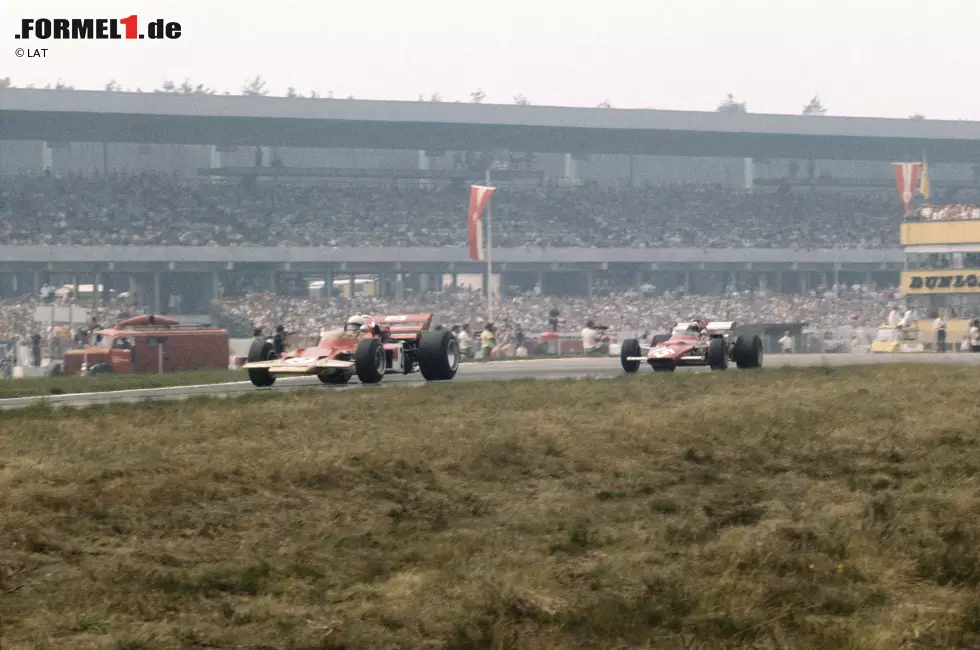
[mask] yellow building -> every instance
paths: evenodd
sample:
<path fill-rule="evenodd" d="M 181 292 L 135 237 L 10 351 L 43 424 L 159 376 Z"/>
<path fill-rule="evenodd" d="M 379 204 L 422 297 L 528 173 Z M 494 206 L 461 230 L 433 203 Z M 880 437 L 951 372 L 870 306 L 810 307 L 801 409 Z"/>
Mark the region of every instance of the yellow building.
<path fill-rule="evenodd" d="M 980 219 L 973 218 L 980 212 L 973 208 L 941 208 L 926 208 L 923 212 L 932 215 L 955 212 L 956 219 L 935 219 L 912 217 L 901 225 L 901 243 L 905 252 L 906 270 L 901 273 L 901 289 L 903 295 L 922 318 L 918 324 L 924 342 L 931 345 L 935 342 L 933 321 L 940 313 L 948 320 L 947 344 L 958 344 L 965 337 L 968 319 L 980 315 Z"/>

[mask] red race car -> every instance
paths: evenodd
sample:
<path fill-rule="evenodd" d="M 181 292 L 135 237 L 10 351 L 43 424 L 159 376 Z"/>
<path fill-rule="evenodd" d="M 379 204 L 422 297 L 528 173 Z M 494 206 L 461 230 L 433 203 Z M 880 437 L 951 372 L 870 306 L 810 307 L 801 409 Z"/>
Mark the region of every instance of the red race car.
<path fill-rule="evenodd" d="M 380 316 L 352 316 L 341 330 L 330 332 L 321 338 L 316 347 L 304 348 L 278 355 L 271 340 L 259 337 L 252 343 L 247 362 L 242 367 L 247 370 L 250 381 L 257 387 L 271 387 L 279 376 L 315 375 L 325 384 L 346 384 L 355 374 L 362 383 L 373 384 L 380 382 L 385 374 L 407 374 L 417 371 L 427 380 L 450 380 L 456 375 L 460 358 L 458 341 L 450 330 L 431 330 L 432 314 L 404 314 Z"/>
<path fill-rule="evenodd" d="M 727 370 L 730 360 L 740 369 L 761 367 L 763 360 L 763 347 L 760 336 L 736 335 L 736 322 L 711 322 L 703 320 L 694 320 L 675 324 L 669 339 L 653 343 L 644 357 L 639 339 L 628 339 L 623 342 L 620 355 L 622 368 L 628 373 L 637 373 L 642 362 L 646 362 L 656 371 L 673 371 L 679 366 L 710 366 L 711 370 Z"/>

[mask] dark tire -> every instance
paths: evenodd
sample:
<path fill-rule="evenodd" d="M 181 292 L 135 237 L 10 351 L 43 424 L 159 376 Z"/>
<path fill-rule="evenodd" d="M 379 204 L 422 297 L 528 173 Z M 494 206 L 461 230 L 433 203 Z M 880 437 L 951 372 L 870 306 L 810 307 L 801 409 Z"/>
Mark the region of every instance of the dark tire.
<path fill-rule="evenodd" d="M 387 362 L 383 345 L 380 339 L 372 338 L 360 341 L 355 351 L 355 371 L 362 384 L 375 384 L 381 382 L 387 368 Z"/>
<path fill-rule="evenodd" d="M 736 339 L 733 352 L 734 361 L 739 369 L 761 368 L 763 361 L 763 345 L 760 337 L 756 335 L 751 337 L 745 336 L 738 336 Z"/>
<path fill-rule="evenodd" d="M 100 363 L 92 366 L 88 368 L 87 373 L 90 376 L 105 374 L 111 374 L 115 372 L 111 365 L 104 363 Z"/>
<path fill-rule="evenodd" d="M 453 379 L 458 370 L 460 359 L 460 353 L 458 341 L 453 333 L 449 330 L 423 332 L 420 338 L 416 357 L 420 374 L 428 381 L 443 381 Z"/>
<path fill-rule="evenodd" d="M 345 370 L 334 370 L 332 371 L 326 371 L 317 375 L 318 379 L 324 384 L 331 385 L 346 385 L 352 376 Z"/>
<path fill-rule="evenodd" d="M 728 352 L 725 340 L 721 338 L 714 338 L 710 340 L 706 357 L 711 371 L 725 371 L 728 367 Z"/>
<path fill-rule="evenodd" d="M 249 363 L 274 360 L 280 358 L 272 343 L 263 339 L 256 339 L 251 345 L 247 359 Z M 274 385 L 276 378 L 267 368 L 253 368 L 248 370 L 248 375 L 249 379 L 254 386 L 262 388 Z"/>
<path fill-rule="evenodd" d="M 642 355 L 641 346 L 639 340 L 630 338 L 624 341 L 621 346 L 620 359 L 623 370 L 627 373 L 635 373 L 640 369 L 641 361 L 628 361 L 627 357 L 636 357 Z"/>
<path fill-rule="evenodd" d="M 48 368 L 46 372 L 47 376 L 56 377 L 61 375 L 61 363 L 55 363 L 51 364 Z"/>

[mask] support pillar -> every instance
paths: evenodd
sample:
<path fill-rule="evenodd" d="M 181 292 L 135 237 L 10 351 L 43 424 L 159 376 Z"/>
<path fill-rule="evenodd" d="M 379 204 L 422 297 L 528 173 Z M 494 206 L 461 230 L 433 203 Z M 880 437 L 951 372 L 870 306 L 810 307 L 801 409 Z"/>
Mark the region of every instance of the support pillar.
<path fill-rule="evenodd" d="M 405 274 L 401 273 L 397 274 L 396 295 L 397 299 L 404 299 L 405 295 L 405 280 L 406 282 Z"/>
<path fill-rule="evenodd" d="M 685 294 L 690 294 L 692 290 L 693 272 L 689 271 L 684 271 L 684 290 Z"/>
<path fill-rule="evenodd" d="M 322 292 L 322 296 L 328 303 L 332 300 L 333 294 L 334 278 L 333 269 L 327 268 L 324 274 L 324 286 Z"/>
<path fill-rule="evenodd" d="M 376 293 L 377 297 L 387 297 L 387 275 L 384 271 L 380 271 L 377 276 L 376 289 Z"/>
<path fill-rule="evenodd" d="M 80 293 L 79 290 L 79 283 L 77 274 L 72 274 L 73 299 L 76 302 L 78 302 Z"/>
<path fill-rule="evenodd" d="M 215 300 L 220 298 L 222 291 L 221 280 L 219 271 L 215 269 L 211 272 L 212 278 L 212 292 L 211 299 Z"/>
<path fill-rule="evenodd" d="M 585 271 L 585 278 L 587 286 L 587 295 L 590 301 L 593 299 L 593 275 L 591 271 Z"/>
<path fill-rule="evenodd" d="M 273 270 L 269 272 L 269 276 L 268 280 L 270 292 L 277 296 L 279 292 L 278 287 L 278 276 L 277 271 Z"/>
<path fill-rule="evenodd" d="M 98 270 L 94 276 L 94 281 L 92 289 L 92 305 L 93 311 L 97 312 L 99 308 L 100 304 L 101 289 L 100 285 L 102 284 L 102 273 Z"/>
<path fill-rule="evenodd" d="M 348 284 L 348 288 L 349 298 L 352 299 L 356 296 L 356 280 L 357 276 L 353 273 L 349 275 Z"/>
<path fill-rule="evenodd" d="M 544 294 L 545 292 L 545 273 L 542 271 L 538 271 L 537 276 L 537 285 L 539 288 L 541 293 Z"/>
<path fill-rule="evenodd" d="M 807 294 L 808 288 L 808 283 L 807 274 L 800 272 L 800 294 L 804 296 Z"/>
<path fill-rule="evenodd" d="M 161 310 L 161 272 L 155 271 L 153 274 L 153 314 L 159 314 Z"/>
<path fill-rule="evenodd" d="M 744 166 L 744 189 L 750 190 L 754 188 L 754 163 L 753 158 L 744 158 L 743 164 Z"/>
<path fill-rule="evenodd" d="M 634 280 L 635 290 L 639 293 L 644 282 L 644 274 L 642 270 L 636 270 L 634 276 Z"/>
<path fill-rule="evenodd" d="M 866 288 L 870 288 L 872 285 L 872 275 L 870 271 L 866 272 L 865 271 L 864 282 L 865 283 L 863 283 Z"/>
<path fill-rule="evenodd" d="M 776 273 L 776 283 L 775 292 L 781 294 L 784 290 L 784 279 L 782 270 Z"/>
<path fill-rule="evenodd" d="M 768 290 L 768 274 L 765 272 L 758 272 L 758 289 L 760 292 L 764 292 Z"/>
<path fill-rule="evenodd" d="M 35 297 L 39 296 L 41 287 L 41 281 L 40 272 L 36 270 L 32 271 L 33 276 L 34 294 Z"/>
<path fill-rule="evenodd" d="M 455 271 L 451 275 L 451 279 L 453 290 L 455 291 L 458 286 L 458 275 Z"/>
<path fill-rule="evenodd" d="M 573 180 L 577 179 L 577 168 L 576 161 L 572 154 L 566 153 L 564 156 L 564 179 Z"/>

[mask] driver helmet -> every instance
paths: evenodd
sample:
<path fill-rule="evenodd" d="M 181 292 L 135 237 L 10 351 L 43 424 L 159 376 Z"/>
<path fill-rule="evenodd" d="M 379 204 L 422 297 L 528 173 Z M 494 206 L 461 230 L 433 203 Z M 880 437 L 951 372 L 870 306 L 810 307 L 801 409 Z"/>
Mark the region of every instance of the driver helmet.
<path fill-rule="evenodd" d="M 361 316 L 351 316 L 347 321 L 344 328 L 344 332 L 361 332 L 365 324 L 365 319 Z"/>
<path fill-rule="evenodd" d="M 701 333 L 701 328 L 699 323 L 695 322 L 692 322 L 688 325 L 687 330 L 688 332 L 697 333 Z"/>

